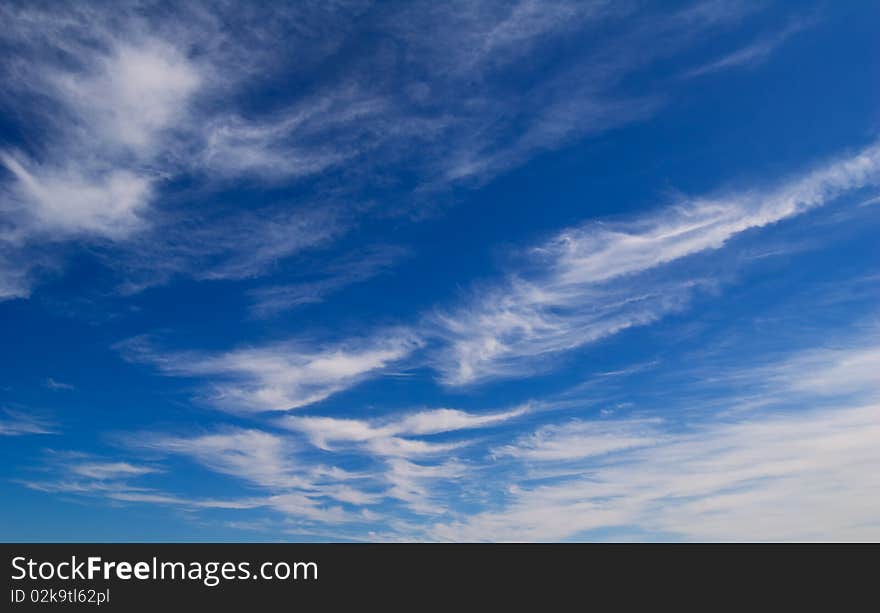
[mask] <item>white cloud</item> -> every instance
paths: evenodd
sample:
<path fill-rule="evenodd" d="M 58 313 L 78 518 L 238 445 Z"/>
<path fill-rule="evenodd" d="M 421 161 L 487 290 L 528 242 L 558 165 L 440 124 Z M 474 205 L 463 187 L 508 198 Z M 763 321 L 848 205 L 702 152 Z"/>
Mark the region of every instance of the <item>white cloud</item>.
<path fill-rule="evenodd" d="M 786 385 L 792 390 L 815 395 L 837 395 L 847 393 L 861 393 L 875 391 L 880 387 L 880 346 L 865 344 L 858 348 L 819 349 L 806 352 L 794 359 L 775 368 L 771 368 L 767 374 L 778 382 Z"/>
<path fill-rule="evenodd" d="M 93 236 L 115 240 L 124 238 L 143 225 L 142 216 L 152 191 L 151 179 L 125 170 L 113 170 L 95 173 L 75 166 L 63 169 L 38 167 L 28 170 L 11 155 L 2 153 L 0 159 L 17 180 L 12 192 L 15 211 L 20 217 L 21 229 L 26 235 L 73 236 Z"/>
<path fill-rule="evenodd" d="M 73 463 L 68 468 L 71 473 L 77 476 L 101 481 L 108 480 L 123 479 L 158 472 L 155 468 L 143 466 L 138 466 L 125 462 L 91 462 Z"/>
<path fill-rule="evenodd" d="M 414 512 L 427 515 L 437 515 L 450 511 L 450 499 L 444 487 L 463 479 L 468 472 L 467 466 L 454 459 L 434 464 L 420 464 L 404 458 L 390 458 L 387 463 L 387 469 L 383 476 L 389 487 L 388 495 L 403 502 Z"/>
<path fill-rule="evenodd" d="M 152 229 L 130 240 L 122 253 L 117 250 L 104 253 L 109 264 L 124 271 L 125 279 L 120 288 L 127 295 L 167 282 L 174 277 L 186 276 L 200 280 L 244 280 L 271 274 L 280 262 L 309 250 L 325 246 L 345 233 L 351 224 L 341 217 L 338 207 L 328 204 L 321 206 L 299 206 L 294 203 L 284 203 L 253 210 L 237 211 L 221 210 L 183 212 L 166 217 L 154 216 Z"/>
<path fill-rule="evenodd" d="M 315 174 L 357 156 L 367 145 L 359 143 L 379 116 L 387 111 L 385 102 L 380 98 L 354 88 L 343 86 L 339 89 L 306 98 L 279 116 L 266 118 L 259 121 L 249 121 L 236 116 L 218 118 L 210 124 L 204 136 L 205 145 L 200 162 L 206 170 L 226 176 L 256 176 L 266 179 L 294 178 Z"/>
<path fill-rule="evenodd" d="M 365 281 L 387 270 L 406 255 L 407 251 L 401 247 L 382 245 L 361 250 L 326 264 L 318 263 L 309 266 L 311 276 L 317 275 L 316 279 L 294 283 L 261 287 L 248 292 L 253 301 L 252 313 L 260 317 L 268 317 L 309 304 L 317 304 L 323 302 L 327 296 L 349 285 Z"/>
<path fill-rule="evenodd" d="M 251 429 L 236 429 L 223 432 L 190 437 L 156 436 L 137 437 L 127 441 L 130 445 L 164 453 L 187 456 L 215 472 L 234 476 L 266 488 L 281 489 L 305 486 L 309 482 L 298 476 L 293 459 L 295 448 L 291 440 L 282 438 L 263 431 Z"/>
<path fill-rule="evenodd" d="M 563 461 L 584 459 L 638 447 L 653 445 L 661 441 L 662 435 L 658 430 L 659 420 L 653 419 L 621 421 L 593 422 L 576 420 L 563 425 L 547 425 L 511 444 L 494 449 L 492 453 L 494 457 L 512 457 L 532 461 Z"/>
<path fill-rule="evenodd" d="M 57 493 L 102 498 L 117 502 L 143 504 L 152 504 L 190 509 L 218 509 L 235 510 L 250 509 L 269 506 L 267 500 L 257 499 L 203 499 L 182 497 L 148 488 L 133 485 L 127 482 L 124 478 L 139 476 L 134 474 L 120 475 L 108 479 L 103 477 L 93 478 L 88 476 L 81 478 L 75 475 L 69 475 L 53 480 L 36 481 L 32 480 L 21 480 L 21 484 L 32 490 L 53 494 Z"/>
<path fill-rule="evenodd" d="M 520 416 L 527 412 L 527 407 L 519 407 L 499 413 L 477 414 L 451 409 L 438 409 L 422 411 L 404 416 L 396 425 L 391 426 L 397 433 L 406 434 L 424 435 L 444 432 L 493 426 Z"/>
<path fill-rule="evenodd" d="M 261 490 L 258 494 L 242 501 L 250 506 L 267 506 L 295 518 L 329 523 L 358 520 L 358 515 L 327 505 L 327 500 L 358 506 L 374 504 L 382 497 L 375 492 L 356 487 L 353 483 L 364 478 L 359 475 L 305 460 L 293 439 L 258 430 L 237 428 L 190 437 L 155 435 L 131 437 L 126 440 L 128 447 L 166 454 L 174 454 L 190 458 L 212 471 L 244 480 L 248 484 Z"/>
<path fill-rule="evenodd" d="M 99 139 L 111 147 L 121 147 L 126 151 L 149 156 L 155 155 L 156 141 L 164 131 L 180 123 L 187 118 L 187 105 L 200 86 L 202 79 L 198 69 L 181 50 L 167 42 L 155 39 L 145 39 L 134 43 L 118 40 L 106 54 L 95 57 L 87 75 L 73 75 L 68 72 L 50 73 L 49 80 L 57 88 L 59 97 L 73 112 L 85 137 Z"/>
<path fill-rule="evenodd" d="M 29 297 L 31 292 L 30 285 L 31 272 L 30 267 L 23 264 L 18 264 L 7 260 L 0 249 L 0 302 L 20 298 L 25 298 Z M 0 247 L 2 247 L 2 241 L 0 241 Z"/>
<path fill-rule="evenodd" d="M 447 443 L 428 442 L 407 437 L 490 427 L 525 414 L 526 408 L 522 407 L 499 413 L 477 414 L 451 409 L 426 410 L 384 419 L 368 420 L 322 417 L 287 416 L 277 421 L 282 427 L 305 434 L 315 446 L 327 450 L 333 449 L 334 444 L 359 444 L 368 452 L 378 456 L 405 457 L 445 453 L 462 446 L 461 442 Z"/>
<path fill-rule="evenodd" d="M 120 345 L 129 358 L 154 364 L 166 375 L 204 378 L 210 381 L 205 399 L 216 407 L 233 411 L 280 411 L 294 409 L 318 402 L 355 385 L 368 376 L 408 356 L 420 343 L 405 331 L 390 331 L 372 339 L 310 349 L 292 342 L 259 347 L 239 349 L 213 354 L 156 352 L 140 338 Z"/>
<path fill-rule="evenodd" d="M 162 469 L 152 466 L 141 465 L 119 460 L 108 460 L 77 452 L 60 452 L 49 450 L 47 466 L 43 468 L 56 474 L 54 478 L 42 480 L 21 480 L 23 485 L 36 491 L 98 497 L 121 502 L 137 502 L 183 506 L 191 508 L 253 508 L 254 504 L 243 501 L 219 501 L 186 499 L 141 486 L 132 484 L 131 480 L 153 474 L 164 473 Z"/>
<path fill-rule="evenodd" d="M 775 33 L 756 40 L 749 44 L 707 64 L 688 70 L 684 76 L 689 78 L 707 75 L 730 69 L 754 66 L 764 61 L 792 36 L 810 25 L 812 20 L 796 20 Z"/>
<path fill-rule="evenodd" d="M 52 425 L 42 418 L 16 411 L 7 409 L 2 412 L 7 416 L 7 419 L 0 419 L 0 436 L 16 436 L 34 434 L 53 434 L 54 432 Z"/>
<path fill-rule="evenodd" d="M 684 306 L 697 283 L 690 280 L 675 282 L 640 279 L 634 277 L 698 253 L 719 249 L 736 236 L 748 230 L 767 226 L 823 205 L 849 191 L 875 184 L 880 176 L 880 145 L 874 144 L 857 153 L 832 162 L 774 188 L 713 198 L 694 199 L 626 223 L 590 223 L 564 231 L 531 251 L 532 269 L 507 279 L 505 283 L 483 290 L 466 306 L 434 317 L 440 334 L 449 344 L 437 362 L 446 384 L 465 384 L 496 376 L 517 374 L 534 367 L 534 359 L 578 347 L 636 325 L 643 325 Z"/>
<path fill-rule="evenodd" d="M 44 385 L 48 388 L 54 390 L 72 390 L 76 389 L 74 385 L 59 381 L 51 377 L 50 377 L 45 380 Z"/>
<path fill-rule="evenodd" d="M 473 437 L 441 442 L 424 440 L 414 437 L 487 428 L 503 425 L 525 414 L 528 410 L 527 405 L 500 412 L 479 414 L 450 409 L 432 409 L 371 420 L 318 417 L 285 416 L 277 421 L 280 426 L 306 435 L 312 444 L 325 451 L 338 454 L 357 453 L 377 458 L 379 462 L 371 471 L 371 479 L 382 486 L 382 496 L 400 501 L 413 513 L 437 516 L 451 511 L 451 499 L 458 484 L 474 475 L 475 467 L 466 465 L 456 456 L 459 450 L 474 443 Z"/>
<path fill-rule="evenodd" d="M 41 33 L 47 44 L 70 56 L 64 68 L 43 56 L 34 57 L 29 80 L 13 80 L 13 86 L 24 92 L 49 98 L 54 104 L 48 115 L 39 119 L 47 129 L 39 162 L 5 152 L 1 160 L 14 177 L 13 196 L 24 209 L 21 214 L 28 233 L 88 236 L 123 239 L 141 225 L 159 173 L 148 168 L 157 166 L 157 159 L 167 144 L 167 132 L 188 120 L 188 105 L 202 83 L 199 70 L 177 47 L 159 39 L 133 34 L 126 40 L 124 31 L 114 35 L 93 33 L 99 40 L 92 46 L 56 39 L 52 30 Z"/>
<path fill-rule="evenodd" d="M 419 4 L 407 7 L 386 17 L 383 25 L 398 38 L 407 42 L 417 59 L 433 58 L 436 63 L 429 68 L 443 75 L 476 77 L 504 66 L 522 56 L 534 52 L 535 48 L 564 34 L 574 32 L 589 23 L 626 14 L 631 8 L 603 0 L 591 2 L 571 2 L 565 0 L 551 3 L 522 0 L 514 2 L 457 2 L 426 6 Z"/>
<path fill-rule="evenodd" d="M 528 0 L 515 3 L 489 2 L 411 10 L 392 20 L 415 59 L 423 63 L 431 78 L 410 89 L 416 101 L 447 95 L 450 90 L 461 92 L 458 101 L 441 98 L 456 117 L 442 133 L 443 139 L 431 143 L 434 156 L 432 185 L 480 184 L 542 153 L 649 117 L 666 103 L 668 92 L 652 88 L 624 92 L 620 85 L 627 78 L 655 62 L 677 55 L 719 28 L 732 25 L 754 9 L 740 2 L 721 7 L 718 2 L 699 2 L 677 10 L 642 8 L 629 3 L 611 2 L 541 3 Z M 544 72 L 525 86 L 510 88 L 510 79 L 520 78 L 524 67 L 542 66 Z M 565 49 L 566 62 L 561 67 L 541 64 L 541 58 L 559 51 Z M 575 48 L 565 45 L 578 36 L 584 44 Z"/>
<path fill-rule="evenodd" d="M 123 6 L 117 14 L 100 17 L 93 7 L 70 7 L 58 13 L 45 13 L 30 7 L 8 7 L 3 10 L 6 28 L 1 39 L 17 51 L 0 64 L 10 95 L 5 101 L 26 124 L 26 149 L 0 150 L 0 162 L 8 172 L 0 193 L 0 208 L 11 231 L 0 237 L 15 260 L 27 260 L 48 247 L 64 241 L 110 241 L 120 244 L 150 225 L 149 210 L 168 168 L 168 147 L 173 132 L 188 120 L 189 104 L 202 85 L 200 69 L 187 57 L 184 50 L 146 33 L 135 24 L 136 19 L 120 19 L 129 9 Z M 26 297 L 40 267 L 24 267 L 16 277 L 11 297 Z"/>

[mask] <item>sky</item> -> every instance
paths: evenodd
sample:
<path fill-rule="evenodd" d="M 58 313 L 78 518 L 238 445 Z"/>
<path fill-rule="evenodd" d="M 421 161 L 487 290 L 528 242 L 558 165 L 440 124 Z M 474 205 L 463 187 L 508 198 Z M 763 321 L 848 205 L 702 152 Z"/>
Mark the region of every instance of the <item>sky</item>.
<path fill-rule="evenodd" d="M 4 541 L 749 541 L 880 540 L 880 77 L 877 2 L 685 1 L 342 2 L 3 2 L 0 9 L 0 537 Z"/>

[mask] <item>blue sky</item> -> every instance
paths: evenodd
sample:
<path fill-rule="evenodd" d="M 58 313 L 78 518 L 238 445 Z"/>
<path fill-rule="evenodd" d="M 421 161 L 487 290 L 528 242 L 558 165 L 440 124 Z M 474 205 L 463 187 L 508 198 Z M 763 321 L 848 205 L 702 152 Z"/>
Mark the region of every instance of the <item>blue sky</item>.
<path fill-rule="evenodd" d="M 519 2 L 424 3 L 3 3 L 0 152 L 0 540 L 880 540 L 880 252 L 880 126 L 876 29 L 880 8 L 872 2 Z"/>

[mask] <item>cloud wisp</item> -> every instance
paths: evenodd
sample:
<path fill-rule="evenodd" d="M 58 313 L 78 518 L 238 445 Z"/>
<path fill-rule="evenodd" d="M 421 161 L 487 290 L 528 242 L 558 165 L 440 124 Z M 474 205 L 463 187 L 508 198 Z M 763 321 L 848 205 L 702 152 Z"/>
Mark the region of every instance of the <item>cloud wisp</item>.
<path fill-rule="evenodd" d="M 520 274 L 509 276 L 505 281 L 476 289 L 474 298 L 461 307 L 439 312 L 433 317 L 437 332 L 446 344 L 436 364 L 445 382 L 452 385 L 470 384 L 491 378 L 517 375 L 532 369 L 536 361 L 570 350 L 629 328 L 650 323 L 686 305 L 693 291 L 701 285 L 700 278 L 647 278 L 647 274 L 694 255 L 718 250 L 744 232 L 774 224 L 831 202 L 849 192 L 876 184 L 880 176 L 880 146 L 873 144 L 858 152 L 831 162 L 774 187 L 711 198 L 693 199 L 626 222 L 590 222 L 561 232 L 528 252 L 530 266 Z"/>
<path fill-rule="evenodd" d="M 453 409 L 439 409 L 427 410 L 391 419 L 369 420 L 321 417 L 286 416 L 278 422 L 281 427 L 305 434 L 314 446 L 324 450 L 332 450 L 338 445 L 354 445 L 373 455 L 387 457 L 412 457 L 437 455 L 451 451 L 467 443 L 462 441 L 448 442 L 430 442 L 412 437 L 491 427 L 523 415 L 527 409 L 523 407 L 499 413 L 473 414 Z"/>
<path fill-rule="evenodd" d="M 767 60 L 776 50 L 793 36 L 813 24 L 812 20 L 803 19 L 794 21 L 777 32 L 758 39 L 745 46 L 706 64 L 689 70 L 684 74 L 684 78 L 700 77 L 731 69 L 753 67 Z"/>
<path fill-rule="evenodd" d="M 261 347 L 236 349 L 221 353 L 169 352 L 158 351 L 144 338 L 137 338 L 118 345 L 125 356 L 131 360 L 152 364 L 162 373 L 170 376 L 197 377 L 209 382 L 202 396 L 205 402 L 220 409 L 238 412 L 286 411 L 317 403 L 340 391 L 351 387 L 408 356 L 420 345 L 419 341 L 405 330 L 387 332 L 370 339 L 342 343 L 318 348 L 295 342 L 277 343 Z"/>
<path fill-rule="evenodd" d="M 270 317 L 311 304 L 321 304 L 331 295 L 350 285 L 363 282 L 387 271 L 397 262 L 407 255 L 407 250 L 396 246 L 376 246 L 355 253 L 324 265 L 317 265 L 311 275 L 315 278 L 294 283 L 259 287 L 249 292 L 249 296 L 252 300 L 251 313 L 258 317 Z"/>
<path fill-rule="evenodd" d="M 6 409 L 1 412 L 5 417 L 0 420 L 0 436 L 17 436 L 39 434 L 54 434 L 56 431 L 53 424 L 44 419 L 31 414 L 20 411 Z"/>

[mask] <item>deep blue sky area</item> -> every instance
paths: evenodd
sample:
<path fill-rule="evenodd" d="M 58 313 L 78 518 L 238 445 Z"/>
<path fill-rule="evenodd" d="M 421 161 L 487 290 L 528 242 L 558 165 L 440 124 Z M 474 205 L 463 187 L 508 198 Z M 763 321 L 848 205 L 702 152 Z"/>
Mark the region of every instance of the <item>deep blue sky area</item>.
<path fill-rule="evenodd" d="M 0 55 L 0 541 L 659 540 L 880 540 L 880 111 L 880 6 L 872 2 L 521 2 L 385 3 L 3 3 Z"/>

